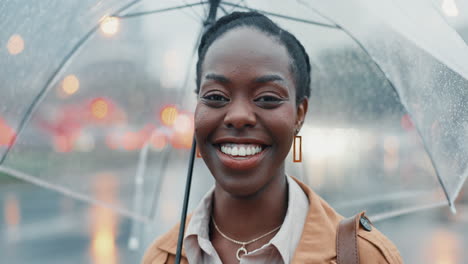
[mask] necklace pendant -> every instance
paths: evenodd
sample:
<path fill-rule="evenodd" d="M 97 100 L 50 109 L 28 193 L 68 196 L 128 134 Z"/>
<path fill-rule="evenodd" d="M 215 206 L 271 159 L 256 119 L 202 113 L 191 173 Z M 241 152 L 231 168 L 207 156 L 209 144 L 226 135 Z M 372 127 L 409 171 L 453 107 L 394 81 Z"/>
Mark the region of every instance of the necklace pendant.
<path fill-rule="evenodd" d="M 245 249 L 245 244 L 244 244 L 237 250 L 236 255 L 237 258 L 240 262 L 242 255 L 244 255 L 248 253 L 246 247 Z"/>

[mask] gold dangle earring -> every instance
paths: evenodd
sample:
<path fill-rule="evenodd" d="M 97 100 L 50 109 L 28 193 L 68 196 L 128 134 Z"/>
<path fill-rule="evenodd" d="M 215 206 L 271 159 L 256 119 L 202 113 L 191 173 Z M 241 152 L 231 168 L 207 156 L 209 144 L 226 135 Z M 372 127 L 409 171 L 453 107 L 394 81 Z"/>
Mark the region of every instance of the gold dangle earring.
<path fill-rule="evenodd" d="M 302 162 L 302 136 L 299 136 L 297 135 L 299 131 L 297 128 L 296 131 L 293 142 L 293 162 L 298 163 Z M 300 150 L 298 151 L 297 152 L 297 147 Z"/>

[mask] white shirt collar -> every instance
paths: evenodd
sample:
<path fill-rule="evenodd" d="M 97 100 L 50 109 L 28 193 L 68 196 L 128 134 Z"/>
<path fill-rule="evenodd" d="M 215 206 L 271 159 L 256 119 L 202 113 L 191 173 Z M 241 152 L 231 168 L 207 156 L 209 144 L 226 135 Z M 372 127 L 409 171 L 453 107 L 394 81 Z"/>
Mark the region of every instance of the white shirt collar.
<path fill-rule="evenodd" d="M 249 255 L 257 254 L 261 254 L 262 250 L 267 247 L 273 245 L 279 251 L 284 263 L 290 263 L 295 251 L 301 237 L 303 228 L 309 208 L 309 202 L 307 197 L 298 184 L 290 177 L 286 176 L 288 184 L 288 207 L 285 218 L 281 227 L 277 234 L 266 244 L 259 249 L 249 252 Z M 213 193 L 214 193 L 214 185 L 202 199 L 193 213 L 184 238 L 184 247 L 189 260 L 200 260 L 200 256 L 204 253 L 219 259 L 216 252 L 209 239 L 209 227 Z M 187 239 L 192 236 L 196 236 L 197 240 Z"/>

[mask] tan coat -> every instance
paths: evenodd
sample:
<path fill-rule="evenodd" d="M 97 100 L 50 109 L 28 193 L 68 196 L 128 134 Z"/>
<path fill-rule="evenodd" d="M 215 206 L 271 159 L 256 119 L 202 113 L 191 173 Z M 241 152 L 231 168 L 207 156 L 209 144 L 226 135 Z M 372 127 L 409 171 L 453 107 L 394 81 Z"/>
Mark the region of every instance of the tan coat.
<path fill-rule="evenodd" d="M 308 197 L 310 204 L 309 210 L 300 241 L 293 258 L 292 263 L 297 264 L 309 263 L 313 264 L 324 263 L 329 263 L 336 264 L 336 235 L 338 224 L 343 218 L 321 198 L 316 194 L 305 184 L 295 179 Z M 380 232 L 375 227 L 369 232 L 360 227 L 358 233 L 358 245 L 361 264 L 394 264 L 403 263 L 400 255 L 396 247 Z M 179 225 L 177 225 L 168 232 L 154 242 L 147 250 L 143 258 L 142 264 L 171 264 L 175 262 Z M 183 249 L 182 254 L 183 258 L 181 263 L 188 263 Z M 187 223 L 191 220 L 189 215 Z"/>

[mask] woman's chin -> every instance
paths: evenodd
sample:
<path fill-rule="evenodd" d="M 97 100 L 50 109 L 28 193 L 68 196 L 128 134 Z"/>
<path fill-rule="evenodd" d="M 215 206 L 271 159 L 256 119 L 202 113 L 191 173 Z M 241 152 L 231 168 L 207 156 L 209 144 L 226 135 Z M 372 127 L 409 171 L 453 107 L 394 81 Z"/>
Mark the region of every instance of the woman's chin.
<path fill-rule="evenodd" d="M 217 188 L 221 188 L 223 192 L 227 193 L 232 196 L 238 198 L 242 198 L 246 199 L 254 197 L 260 193 L 268 184 L 272 179 L 269 178 L 268 175 L 263 175 L 259 173 L 251 173 L 253 174 L 233 175 L 223 175 L 217 174 L 216 180 L 217 184 Z"/>
<path fill-rule="evenodd" d="M 220 186 L 224 192 L 228 193 L 231 196 L 240 199 L 247 199 L 251 198 L 255 196 L 259 193 L 262 188 L 256 188 L 253 186 L 248 186 L 241 184 L 228 184 L 224 186 Z"/>

